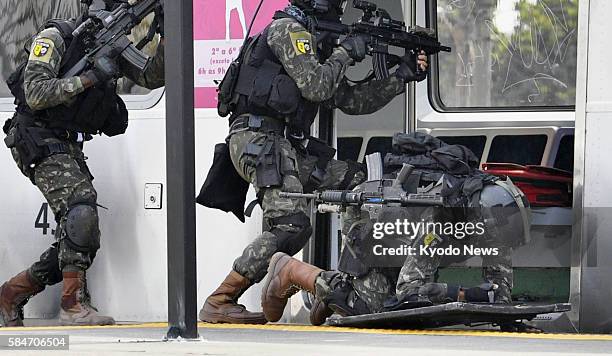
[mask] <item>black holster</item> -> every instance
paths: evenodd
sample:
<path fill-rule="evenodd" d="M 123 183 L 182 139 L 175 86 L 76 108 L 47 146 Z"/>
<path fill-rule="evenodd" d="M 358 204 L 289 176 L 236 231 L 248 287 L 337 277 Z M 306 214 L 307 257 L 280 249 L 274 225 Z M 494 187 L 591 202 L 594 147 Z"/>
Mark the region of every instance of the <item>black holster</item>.
<path fill-rule="evenodd" d="M 283 182 L 281 170 L 281 157 L 279 144 L 277 135 L 269 135 L 256 159 L 256 183 L 258 188 L 277 187 L 282 186 Z"/>
<path fill-rule="evenodd" d="M 197 203 L 210 208 L 219 209 L 226 212 L 232 212 L 240 221 L 245 222 L 244 207 L 249 185 L 236 171 L 231 160 L 229 149 L 227 143 L 220 143 L 215 146 L 214 158 L 212 166 L 209 171 L 206 179 L 196 199 Z"/>

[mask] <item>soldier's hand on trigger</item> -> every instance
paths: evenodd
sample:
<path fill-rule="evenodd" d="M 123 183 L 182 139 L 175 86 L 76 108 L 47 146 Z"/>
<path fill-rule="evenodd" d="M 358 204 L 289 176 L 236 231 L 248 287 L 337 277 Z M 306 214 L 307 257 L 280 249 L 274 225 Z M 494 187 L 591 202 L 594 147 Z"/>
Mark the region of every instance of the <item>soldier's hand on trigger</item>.
<path fill-rule="evenodd" d="M 361 62 L 365 57 L 367 53 L 367 46 L 368 44 L 366 39 L 361 36 L 357 36 L 349 35 L 341 42 L 340 46 L 344 48 L 352 59 L 357 62 Z"/>
<path fill-rule="evenodd" d="M 413 81 L 419 82 L 425 79 L 427 75 L 428 63 L 427 55 L 424 51 L 420 51 L 418 55 L 413 54 L 409 54 L 403 57 L 401 63 L 395 73 L 396 76 L 402 80 L 407 83 Z"/>
<path fill-rule="evenodd" d="M 97 85 L 104 82 L 121 77 L 120 70 L 115 61 L 107 57 L 103 57 L 101 58 L 97 58 L 94 63 L 94 67 L 90 70 L 81 75 L 81 79 L 84 86 L 86 88 Z"/>

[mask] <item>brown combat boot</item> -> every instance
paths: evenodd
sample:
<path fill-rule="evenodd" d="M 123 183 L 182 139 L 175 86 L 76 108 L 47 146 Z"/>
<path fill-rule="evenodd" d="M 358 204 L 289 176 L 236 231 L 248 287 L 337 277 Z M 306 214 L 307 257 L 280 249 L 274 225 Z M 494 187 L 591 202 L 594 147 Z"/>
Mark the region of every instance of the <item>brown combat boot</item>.
<path fill-rule="evenodd" d="M 238 298 L 242 295 L 242 293 L 252 285 L 248 279 L 236 272 L 232 270 L 221 284 L 206 300 L 199 314 L 200 320 L 210 323 L 224 323 L 247 324 L 265 324 L 267 321 L 262 312 L 251 312 L 247 310 L 245 306 L 237 303 Z"/>
<path fill-rule="evenodd" d="M 19 327 L 23 326 L 23 307 L 31 297 L 43 291 L 45 286 L 41 286 L 33 280 L 28 271 L 23 271 L 5 283 L 0 288 L 0 327 Z"/>
<path fill-rule="evenodd" d="M 61 307 L 59 320 L 61 325 L 79 326 L 88 325 L 115 325 L 115 320 L 111 317 L 99 315 L 96 309 L 91 304 L 89 295 L 86 289 L 86 277 L 85 272 L 63 272 L 63 290 L 61 300 Z"/>
<path fill-rule="evenodd" d="M 268 270 L 268 276 L 262 290 L 262 305 L 265 316 L 268 321 L 274 322 L 280 320 L 288 300 L 295 293 L 302 289 L 314 294 L 316 278 L 323 270 L 316 267 L 293 258 L 285 253 L 278 252 L 272 256 Z"/>

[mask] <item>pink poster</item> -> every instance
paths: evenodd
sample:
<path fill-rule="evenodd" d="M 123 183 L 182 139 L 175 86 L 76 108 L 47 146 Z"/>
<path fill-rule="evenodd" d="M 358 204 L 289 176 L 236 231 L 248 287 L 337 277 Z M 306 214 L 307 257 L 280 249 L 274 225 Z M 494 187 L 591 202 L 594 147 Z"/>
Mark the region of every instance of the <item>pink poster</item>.
<path fill-rule="evenodd" d="M 195 76 L 195 108 L 217 108 L 216 81 L 220 81 L 223 77 L 227 68 L 233 59 L 237 56 L 260 0 L 194 0 L 194 26 Z M 263 30 L 270 22 L 275 11 L 283 8 L 288 4 L 288 0 L 264 0 L 261 8 L 254 23 L 251 36 Z"/>

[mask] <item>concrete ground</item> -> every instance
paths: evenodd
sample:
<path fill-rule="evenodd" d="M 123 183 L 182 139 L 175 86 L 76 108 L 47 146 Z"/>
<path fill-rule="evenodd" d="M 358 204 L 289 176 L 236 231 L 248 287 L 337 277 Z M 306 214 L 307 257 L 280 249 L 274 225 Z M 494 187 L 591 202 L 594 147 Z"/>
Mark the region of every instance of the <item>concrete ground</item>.
<path fill-rule="evenodd" d="M 200 339 L 193 341 L 163 341 L 168 325 L 161 323 L 126 325 L 110 327 L 37 327 L 0 329 L 0 338 L 9 335 L 69 335 L 70 347 L 68 351 L 19 351 L 0 348 L 0 355 L 132 355 L 136 354 L 149 355 L 324 355 L 405 355 L 409 353 L 420 356 L 435 355 L 475 356 L 496 354 L 511 355 L 591 355 L 612 354 L 612 335 L 540 334 L 503 333 L 491 331 L 449 330 L 381 330 L 285 325 L 270 325 L 260 326 L 199 324 Z"/>

